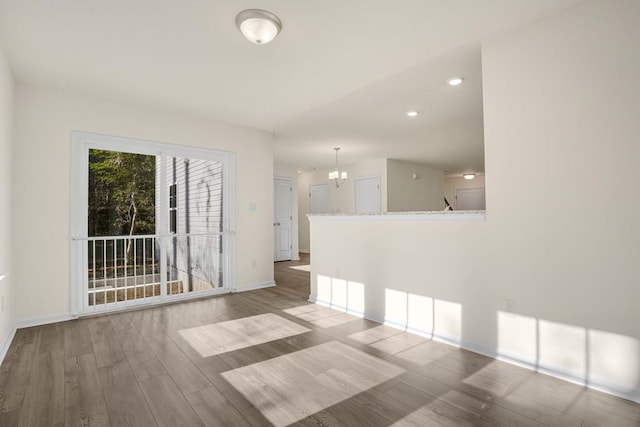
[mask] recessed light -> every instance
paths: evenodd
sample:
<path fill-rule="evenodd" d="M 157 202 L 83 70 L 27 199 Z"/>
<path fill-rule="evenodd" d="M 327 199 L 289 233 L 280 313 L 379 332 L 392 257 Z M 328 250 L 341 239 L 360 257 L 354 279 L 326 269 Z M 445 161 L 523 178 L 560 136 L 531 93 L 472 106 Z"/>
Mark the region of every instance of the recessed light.
<path fill-rule="evenodd" d="M 418 116 L 419 112 L 417 111 L 408 111 L 406 114 L 407 116 L 412 118 Z"/>
<path fill-rule="evenodd" d="M 467 173 L 463 174 L 464 179 L 469 180 L 470 180 L 474 179 L 476 175 L 473 173 Z"/>
<path fill-rule="evenodd" d="M 450 86 L 455 86 L 459 85 L 463 82 L 464 78 L 462 77 L 452 77 L 448 79 L 447 82 Z"/>

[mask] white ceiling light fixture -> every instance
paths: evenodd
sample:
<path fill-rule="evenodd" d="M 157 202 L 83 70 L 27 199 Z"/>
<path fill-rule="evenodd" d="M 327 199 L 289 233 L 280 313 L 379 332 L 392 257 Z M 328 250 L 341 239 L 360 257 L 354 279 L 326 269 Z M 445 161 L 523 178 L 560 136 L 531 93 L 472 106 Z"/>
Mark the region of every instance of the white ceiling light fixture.
<path fill-rule="evenodd" d="M 463 77 L 459 77 L 455 76 L 457 77 L 452 77 L 447 80 L 447 83 L 451 86 L 456 86 L 461 85 L 464 79 Z"/>
<path fill-rule="evenodd" d="M 282 24 L 278 17 L 272 13 L 265 10 L 257 9 L 250 9 L 240 12 L 236 17 L 236 24 L 246 39 L 255 44 L 266 44 L 273 40 L 278 35 L 282 28 Z"/>
<path fill-rule="evenodd" d="M 414 110 L 410 111 L 407 111 L 406 114 L 408 117 L 413 118 L 417 117 L 419 114 L 419 112 Z"/>
<path fill-rule="evenodd" d="M 464 175 L 463 173 L 463 178 L 467 180 L 471 180 L 475 178 L 476 174 L 474 173 L 465 173 Z"/>
<path fill-rule="evenodd" d="M 329 181 L 333 182 L 336 188 L 339 188 L 347 179 L 347 171 L 339 172 L 338 167 L 338 153 L 341 147 L 335 147 L 334 149 L 336 153 L 336 170 L 329 172 L 328 177 Z"/>

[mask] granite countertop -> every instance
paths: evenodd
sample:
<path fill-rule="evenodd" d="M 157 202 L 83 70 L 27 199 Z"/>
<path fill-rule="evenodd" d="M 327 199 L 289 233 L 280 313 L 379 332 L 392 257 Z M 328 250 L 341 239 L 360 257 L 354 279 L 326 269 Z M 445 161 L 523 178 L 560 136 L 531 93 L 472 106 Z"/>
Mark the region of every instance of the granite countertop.
<path fill-rule="evenodd" d="M 363 220 L 408 221 L 406 220 L 415 221 L 484 221 L 485 217 L 485 210 L 468 210 L 466 211 L 424 211 L 402 212 L 391 212 L 363 214 L 343 213 L 307 214 L 308 220 Z"/>
<path fill-rule="evenodd" d="M 358 214 L 352 213 L 335 213 L 313 214 L 308 214 L 307 216 L 379 216 L 401 216 L 408 215 L 412 216 L 417 215 L 453 215 L 451 216 L 460 215 L 471 215 L 484 214 L 485 210 L 444 210 L 442 211 L 417 211 L 395 212 L 373 213 Z"/>

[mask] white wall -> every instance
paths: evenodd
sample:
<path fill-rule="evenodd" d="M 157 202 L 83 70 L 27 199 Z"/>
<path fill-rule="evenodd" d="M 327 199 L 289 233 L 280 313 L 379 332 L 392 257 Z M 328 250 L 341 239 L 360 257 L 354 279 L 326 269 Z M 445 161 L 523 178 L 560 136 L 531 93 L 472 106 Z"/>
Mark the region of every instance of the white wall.
<path fill-rule="evenodd" d="M 4 342 L 9 336 L 14 316 L 13 310 L 14 296 L 13 283 L 15 283 L 13 275 L 11 245 L 12 241 L 11 222 L 12 183 L 11 176 L 12 164 L 11 160 L 12 150 L 12 128 L 14 93 L 14 85 L 11 72 L 3 51 L 0 47 L 0 305 L 4 300 L 4 307 L 0 306 L 0 361 L 3 355 L 2 351 Z"/>
<path fill-rule="evenodd" d="M 387 212 L 387 180 L 386 159 L 377 159 L 364 161 L 356 164 L 340 166 L 339 171 L 348 171 L 348 180 L 340 188 L 336 188 L 332 183 L 329 187 L 329 208 L 331 213 L 355 213 L 355 188 L 354 179 L 362 177 L 380 177 L 381 205 L 382 212 Z M 307 217 L 309 210 L 309 186 L 327 183 L 330 169 L 302 173 L 298 175 L 299 233 L 300 252 L 309 253 L 309 223 Z"/>
<path fill-rule="evenodd" d="M 633 77 L 640 75 L 640 1 L 586 1 L 545 20 L 483 45 L 483 72 L 487 214 L 483 223 L 433 222 L 320 222 L 312 225 L 312 293 L 317 293 L 319 276 L 335 276 L 338 270 L 342 279 L 364 284 L 367 315 L 384 318 L 392 307 L 386 307 L 387 290 L 402 292 L 435 312 L 436 326 L 424 320 L 424 328 L 474 349 L 511 358 L 549 372 L 575 379 L 640 401 L 640 261 L 640 227 L 638 223 L 640 200 L 636 176 L 640 158 L 640 81 Z M 516 315 L 503 314 L 504 300 L 514 301 Z"/>
<path fill-rule="evenodd" d="M 455 189 L 474 188 L 485 188 L 485 179 L 484 175 L 477 175 L 473 180 L 467 180 L 460 176 L 454 177 L 449 177 L 445 176 L 444 181 L 444 195 L 447 199 L 451 205 L 453 209 L 456 209 Z"/>
<path fill-rule="evenodd" d="M 327 183 L 327 171 L 318 171 L 314 172 L 299 173 L 297 183 L 298 205 L 298 229 L 299 251 L 305 253 L 310 253 L 310 245 L 309 224 L 307 216 L 309 212 L 309 187 L 312 185 Z"/>
<path fill-rule="evenodd" d="M 15 194 L 13 208 L 14 239 L 13 246 L 14 266 L 13 283 L 20 284 L 16 288 L 16 318 L 21 320 L 68 314 L 70 310 L 70 154 L 71 134 L 73 130 L 128 137 L 182 145 L 232 151 L 236 153 L 236 287 L 240 288 L 273 282 L 272 236 L 273 189 L 273 143 L 271 134 L 165 112 L 155 111 L 56 92 L 19 84 L 16 90 L 15 143 L 13 157 L 13 190 Z M 257 205 L 254 213 L 248 208 L 252 204 Z M 255 258 L 257 267 L 251 266 Z"/>
<path fill-rule="evenodd" d="M 432 168 L 422 164 L 392 159 L 387 159 L 387 203 L 389 212 L 424 211 L 435 211 L 444 209 L 443 195 L 444 191 L 444 171 Z M 416 173 L 416 179 L 412 178 Z"/>
<path fill-rule="evenodd" d="M 292 201 L 293 206 L 292 211 L 292 256 L 294 260 L 299 259 L 299 241 L 298 237 L 299 229 L 298 225 L 299 221 L 298 208 L 299 210 L 298 195 L 298 183 L 297 185 L 298 177 L 297 169 L 295 166 L 278 163 L 274 163 L 274 177 L 283 177 L 292 179 L 293 184 Z"/>

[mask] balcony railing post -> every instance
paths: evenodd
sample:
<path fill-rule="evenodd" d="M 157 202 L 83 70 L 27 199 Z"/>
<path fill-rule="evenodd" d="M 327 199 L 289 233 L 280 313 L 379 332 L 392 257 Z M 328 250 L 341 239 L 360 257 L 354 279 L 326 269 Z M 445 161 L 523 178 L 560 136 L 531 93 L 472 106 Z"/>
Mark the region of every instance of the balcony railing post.
<path fill-rule="evenodd" d="M 167 262 L 166 264 L 167 256 L 167 246 L 171 237 L 163 237 L 158 237 L 160 253 L 159 259 L 160 271 L 160 292 L 161 298 L 166 297 L 167 293 Z"/>

